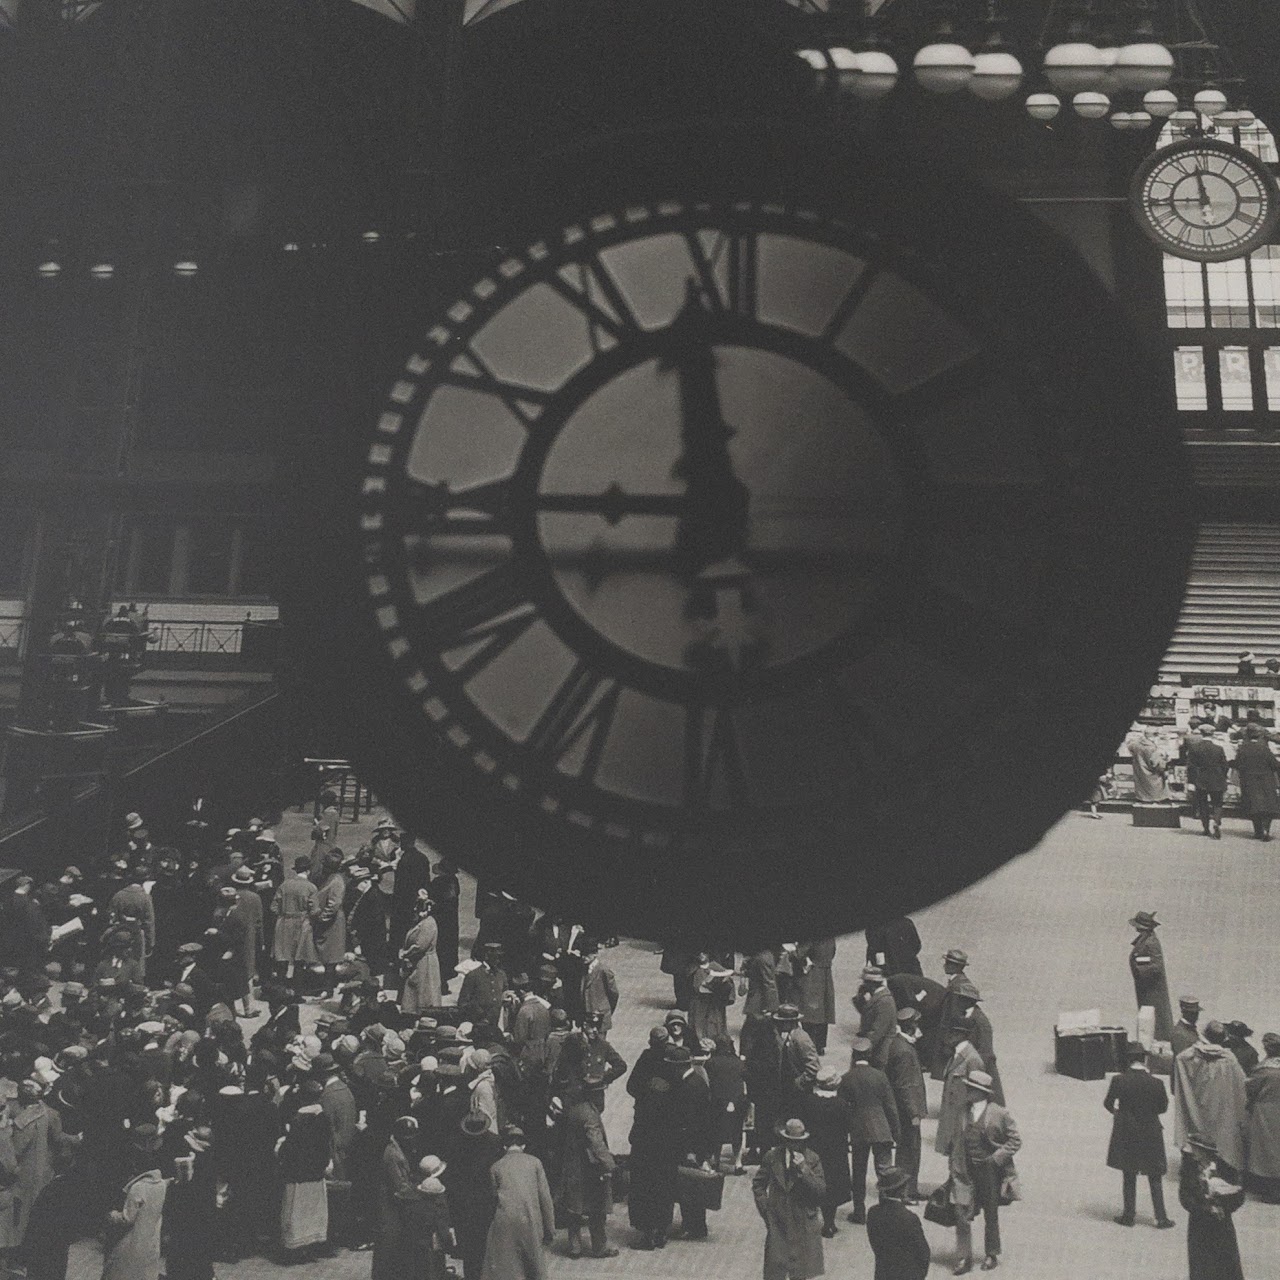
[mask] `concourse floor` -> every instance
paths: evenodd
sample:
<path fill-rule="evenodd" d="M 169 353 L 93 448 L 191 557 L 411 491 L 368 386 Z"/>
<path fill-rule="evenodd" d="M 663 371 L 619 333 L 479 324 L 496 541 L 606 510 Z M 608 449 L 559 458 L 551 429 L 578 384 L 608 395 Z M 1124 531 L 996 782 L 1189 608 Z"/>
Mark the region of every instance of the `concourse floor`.
<path fill-rule="evenodd" d="M 1126 815 L 1106 815 L 1099 822 L 1072 813 L 1032 852 L 977 886 L 916 916 L 926 972 L 940 976 L 942 952 L 949 946 L 965 947 L 990 1020 L 1009 1104 L 1024 1139 L 1018 1164 L 1025 1200 L 1001 1213 L 1004 1252 L 998 1274 L 1041 1280 L 1177 1280 L 1186 1276 L 1185 1221 L 1171 1173 L 1165 1190 L 1178 1230 L 1154 1231 L 1144 1183 L 1140 1185 L 1138 1226 L 1128 1230 L 1111 1222 L 1119 1208 L 1120 1176 L 1104 1167 L 1110 1120 L 1101 1106 L 1107 1082 L 1079 1082 L 1053 1072 L 1053 1027 L 1059 1010 L 1101 1009 L 1103 1022 L 1133 1027 L 1135 1012 L 1127 965 L 1130 916 L 1140 908 L 1158 913 L 1172 992 L 1198 995 L 1208 1018 L 1242 1018 L 1259 1033 L 1280 1028 L 1280 844 L 1247 839 L 1248 823 L 1228 818 L 1221 841 L 1211 841 L 1184 824 L 1183 831 L 1132 828 Z M 709 1242 L 672 1242 L 660 1253 L 629 1251 L 625 1205 L 615 1209 L 609 1230 L 622 1255 L 607 1261 L 567 1259 L 563 1232 L 549 1257 L 550 1276 L 594 1280 L 626 1275 L 661 1280 L 747 1280 L 761 1274 L 763 1232 L 746 1178 L 727 1178 L 725 1209 L 711 1216 Z M 627 939 L 606 954 L 623 994 L 611 1040 L 630 1063 L 671 1004 L 670 980 L 660 973 L 654 947 Z M 1235 1216 L 1247 1278 L 1261 1280 L 1280 1275 L 1280 1208 L 1251 1201 Z M 334 1259 L 289 1269 L 259 1260 L 215 1267 L 219 1280 L 251 1280 L 293 1274 L 312 1280 L 361 1280 L 369 1275 L 369 1253 L 343 1254 Z M 835 970 L 840 1024 L 833 1028 L 825 1060 L 845 1068 L 854 1021 L 849 1004 L 864 957 L 861 937 L 840 941 Z M 871 1277 L 872 1257 L 863 1229 L 845 1222 L 842 1211 L 839 1235 L 825 1244 L 828 1277 Z M 625 1151 L 632 1104 L 619 1083 L 611 1089 L 605 1119 L 612 1147 Z M 931 1276 L 950 1275 L 955 1233 L 925 1224 L 935 1254 Z M 944 1161 L 931 1150 L 935 1122 L 925 1121 L 922 1184 L 927 1188 L 944 1178 Z M 74 1252 L 70 1280 L 97 1280 L 102 1262 L 91 1244 Z M 305 845 L 308 825 L 299 814 L 286 817 L 281 843 Z M 463 934 L 474 927 L 468 883 L 463 913 Z M 355 827 L 342 830 L 343 846 L 361 842 Z M 930 1100 L 935 1113 L 940 1085 L 930 1083 Z"/>

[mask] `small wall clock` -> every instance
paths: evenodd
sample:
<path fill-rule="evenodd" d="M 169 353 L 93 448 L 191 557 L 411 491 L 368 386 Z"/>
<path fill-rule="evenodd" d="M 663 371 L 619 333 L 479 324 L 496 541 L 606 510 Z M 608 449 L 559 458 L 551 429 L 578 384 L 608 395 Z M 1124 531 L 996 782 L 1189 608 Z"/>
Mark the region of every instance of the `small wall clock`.
<path fill-rule="evenodd" d="M 1194 136 L 1159 149 L 1146 158 L 1135 173 L 1130 190 L 1131 207 L 1142 231 L 1167 253 L 1196 261 L 1215 262 L 1243 256 L 1271 240 L 1280 219 L 1280 190 L 1272 173 L 1257 157 L 1235 145 L 1209 138 Z"/>

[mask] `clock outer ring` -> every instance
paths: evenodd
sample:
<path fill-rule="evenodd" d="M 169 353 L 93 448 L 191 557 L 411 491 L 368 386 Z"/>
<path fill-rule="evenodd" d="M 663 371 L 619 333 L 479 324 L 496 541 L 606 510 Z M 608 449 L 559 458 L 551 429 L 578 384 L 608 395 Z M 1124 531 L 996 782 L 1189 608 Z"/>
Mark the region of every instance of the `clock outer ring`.
<path fill-rule="evenodd" d="M 927 809 L 917 822 L 881 822 L 864 804 L 865 780 L 850 778 L 847 795 L 800 830 L 741 820 L 716 834 L 693 822 L 669 841 L 615 842 L 605 827 L 589 831 L 542 811 L 460 763 L 447 745 L 423 727 L 419 710 L 406 697 L 370 610 L 357 604 L 335 630 L 316 593 L 298 589 L 291 606 L 313 690 L 343 713 L 341 744 L 400 822 L 470 870 L 499 879 L 518 895 L 607 931 L 655 938 L 686 937 L 748 947 L 781 937 L 834 936 L 958 891 L 1032 845 L 1093 784 L 1145 698 L 1177 616 L 1191 545 L 1187 477 L 1161 386 L 1111 300 L 1065 242 L 1004 198 L 863 148 L 765 123 L 698 123 L 680 131 L 655 131 L 553 157 L 480 192 L 478 209 L 505 212 L 482 226 L 491 243 L 527 243 L 552 222 L 679 190 L 719 200 L 721 191 L 820 208 L 900 243 L 947 254 L 957 276 L 980 269 L 976 290 L 1001 298 L 1009 285 L 985 269 L 992 260 L 1011 256 L 1032 278 L 1016 292 L 1043 348 L 1049 386 L 1071 374 L 1082 400 L 1102 406 L 1115 429 L 1083 431 L 1080 454 L 1045 521 L 1074 558 L 1077 544 L 1090 553 L 1091 591 L 1109 607 L 1093 609 L 1054 687 L 1052 735 L 1032 733 L 990 747 L 986 759 L 1016 759 L 1027 785 L 999 797 L 994 814 L 965 800 L 957 781 L 965 770 L 950 757 L 896 800 L 928 806 L 934 786 L 960 798 L 956 810 Z M 369 447 L 371 414 L 404 358 L 398 357 L 365 382 L 319 475 L 336 508 L 308 501 L 307 559 L 324 564 L 328 595 L 365 594 L 361 544 L 350 533 L 362 503 L 351 487 Z M 1126 554 L 1121 541 L 1131 530 L 1144 555 Z M 1014 690 L 1008 712 L 1014 724 L 1026 700 Z M 1043 308 L 1045 281 L 1051 281 L 1056 305 Z M 508 224 L 513 191 L 525 198 Z M 1117 556 L 1095 554 L 1101 538 Z"/>
<path fill-rule="evenodd" d="M 1147 155 L 1138 166 L 1130 182 L 1129 203 L 1135 221 L 1146 237 L 1171 256 L 1199 262 L 1223 262 L 1246 256 L 1270 241 L 1280 225 L 1280 187 L 1274 175 L 1260 159 L 1244 149 L 1219 139 L 1204 137 L 1180 139 Z M 1147 210 L 1144 188 L 1151 175 L 1177 154 L 1206 150 L 1227 156 L 1254 174 L 1268 198 L 1269 206 L 1266 216 L 1255 226 L 1244 243 L 1225 249 L 1196 250 L 1166 237 L 1152 223 Z"/>

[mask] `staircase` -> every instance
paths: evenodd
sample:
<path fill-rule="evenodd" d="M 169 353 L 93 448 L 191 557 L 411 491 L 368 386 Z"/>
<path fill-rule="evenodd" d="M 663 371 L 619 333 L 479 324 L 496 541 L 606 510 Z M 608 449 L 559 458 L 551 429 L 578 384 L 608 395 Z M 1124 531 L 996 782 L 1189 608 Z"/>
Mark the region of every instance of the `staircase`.
<path fill-rule="evenodd" d="M 1161 668 L 1161 682 L 1177 683 L 1181 672 L 1236 674 L 1238 654 L 1248 649 L 1258 657 L 1259 667 L 1267 657 L 1280 657 L 1280 526 L 1272 524 L 1205 524 L 1200 527 L 1183 605 L 1176 630 Z"/>

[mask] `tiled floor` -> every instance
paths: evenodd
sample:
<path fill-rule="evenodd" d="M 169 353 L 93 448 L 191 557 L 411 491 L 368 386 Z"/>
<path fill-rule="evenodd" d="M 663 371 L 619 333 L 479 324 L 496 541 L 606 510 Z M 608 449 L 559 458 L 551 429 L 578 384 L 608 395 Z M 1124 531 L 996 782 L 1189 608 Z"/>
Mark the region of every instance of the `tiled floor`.
<path fill-rule="evenodd" d="M 1158 1233 L 1147 1224 L 1141 1199 L 1139 1226 L 1127 1231 L 1110 1221 L 1118 1210 L 1119 1176 L 1104 1167 L 1110 1121 L 1101 1106 L 1105 1082 L 1084 1083 L 1058 1076 L 1052 1068 L 1052 1030 L 1058 1010 L 1100 1007 L 1105 1021 L 1132 1025 L 1134 1012 L 1126 960 L 1131 933 L 1126 922 L 1137 908 L 1157 911 L 1174 994 L 1188 990 L 1201 997 L 1207 1017 L 1242 1018 L 1259 1031 L 1280 1027 L 1280 846 L 1243 838 L 1248 824 L 1228 821 L 1225 839 L 1214 843 L 1191 831 L 1136 830 L 1120 815 L 1093 821 L 1070 814 L 1035 851 L 983 882 L 917 916 L 927 971 L 937 973 L 946 946 L 964 946 L 993 1024 L 1009 1103 L 1025 1139 L 1019 1165 L 1026 1200 L 1001 1214 L 1005 1251 L 999 1272 L 1032 1280 L 1172 1280 L 1186 1276 L 1184 1214 L 1175 1208 L 1180 1230 Z M 725 1210 L 712 1217 L 709 1243 L 672 1243 L 661 1254 L 630 1252 L 610 1261 L 567 1260 L 561 1237 L 549 1264 L 552 1277 L 597 1280 L 624 1275 L 663 1280 L 746 1278 L 760 1275 L 763 1231 L 752 1204 L 748 1179 L 728 1179 Z M 651 946 L 626 940 L 609 955 L 623 997 L 612 1041 L 632 1061 L 670 1002 L 670 988 Z M 1280 1208 L 1249 1202 L 1236 1218 L 1247 1276 L 1254 1280 L 1280 1276 Z M 367 1252 L 287 1271 L 260 1261 L 216 1268 L 220 1280 L 248 1280 L 290 1274 L 312 1280 L 351 1280 L 369 1275 Z M 840 1235 L 826 1246 L 828 1276 L 868 1277 L 873 1265 L 864 1232 L 842 1221 Z M 836 964 L 838 1003 L 847 1010 L 864 954 L 857 936 L 841 941 Z M 621 1085 L 613 1086 L 605 1122 L 615 1149 L 625 1147 L 631 1104 Z M 950 1274 L 952 1232 L 925 1227 L 935 1251 L 934 1276 Z M 85 1246 L 74 1258 L 71 1280 L 90 1280 L 100 1274 L 93 1250 Z M 926 1121 L 924 1179 L 928 1185 L 942 1177 L 942 1160 L 930 1150 L 934 1123 Z M 828 1059 L 844 1065 L 852 1018 L 833 1029 Z M 630 1237 L 623 1207 L 612 1218 L 613 1235 L 623 1246 Z M 288 838 L 306 840 L 301 824 L 289 821 Z M 1176 1206 L 1176 1187 L 1171 1179 L 1166 1190 Z"/>

